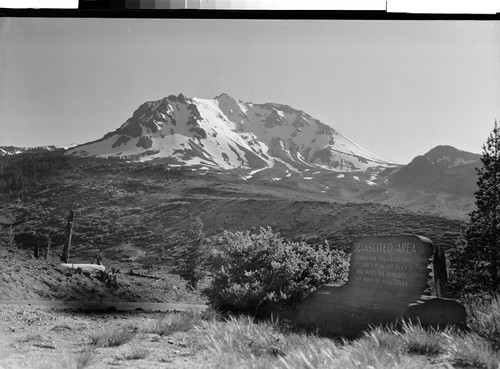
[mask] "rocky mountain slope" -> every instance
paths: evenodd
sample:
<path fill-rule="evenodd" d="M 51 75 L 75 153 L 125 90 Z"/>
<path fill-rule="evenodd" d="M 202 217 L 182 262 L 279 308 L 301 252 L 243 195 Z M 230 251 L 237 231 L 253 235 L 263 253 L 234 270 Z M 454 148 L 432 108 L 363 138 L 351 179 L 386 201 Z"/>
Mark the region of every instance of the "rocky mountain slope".
<path fill-rule="evenodd" d="M 418 156 L 412 160 L 409 164 L 397 169 L 388 175 L 388 183 L 390 187 L 400 189 L 415 190 L 434 193 L 447 193 L 460 196 L 472 197 L 477 188 L 476 182 L 477 177 L 475 168 L 481 165 L 480 161 L 481 155 L 468 152 L 462 151 L 450 146 L 437 146 L 422 156 Z"/>
<path fill-rule="evenodd" d="M 481 158 L 480 154 L 473 153 L 457 149 L 451 146 L 447 145 L 441 145 L 434 148 L 422 156 L 428 161 L 432 164 L 447 168 L 457 167 L 473 163 L 477 164 Z"/>
<path fill-rule="evenodd" d="M 150 101 L 142 104 L 124 124 L 116 130 L 107 134 L 101 139 L 71 149 L 68 153 L 96 156 L 117 156 L 146 161 L 158 161 L 173 164 L 229 170 L 234 169 L 247 170 L 251 175 L 257 171 L 273 168 L 288 175 L 292 172 L 302 172 L 306 170 L 324 170 L 338 172 L 365 171 L 370 168 L 395 166 L 395 164 L 372 153 L 356 144 L 331 127 L 315 119 L 306 113 L 281 104 L 256 104 L 235 99 L 226 94 L 222 94 L 213 99 L 186 98 L 181 94 L 177 96 L 171 95 L 157 101 Z"/>

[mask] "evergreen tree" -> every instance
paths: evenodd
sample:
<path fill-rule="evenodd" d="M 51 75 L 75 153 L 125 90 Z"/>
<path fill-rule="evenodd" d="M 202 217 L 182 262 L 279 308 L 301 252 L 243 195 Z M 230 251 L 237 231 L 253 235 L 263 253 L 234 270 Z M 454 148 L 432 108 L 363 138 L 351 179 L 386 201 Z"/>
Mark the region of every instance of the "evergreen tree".
<path fill-rule="evenodd" d="M 196 288 L 200 280 L 206 275 L 205 264 L 207 257 L 207 248 L 204 231 L 203 230 L 203 221 L 197 217 L 190 220 L 189 230 L 183 239 L 177 262 L 176 270 L 183 279 L 186 280 L 189 286 L 194 289 Z"/>
<path fill-rule="evenodd" d="M 476 209 L 470 215 L 470 223 L 460 238 L 457 249 L 451 255 L 452 266 L 455 271 L 454 279 L 456 289 L 465 292 L 479 291 L 500 292 L 500 166 L 500 131 L 496 120 L 494 128 L 483 148 L 482 167 L 477 168 L 478 179 L 477 184 L 479 189 L 475 192 L 476 202 Z"/>

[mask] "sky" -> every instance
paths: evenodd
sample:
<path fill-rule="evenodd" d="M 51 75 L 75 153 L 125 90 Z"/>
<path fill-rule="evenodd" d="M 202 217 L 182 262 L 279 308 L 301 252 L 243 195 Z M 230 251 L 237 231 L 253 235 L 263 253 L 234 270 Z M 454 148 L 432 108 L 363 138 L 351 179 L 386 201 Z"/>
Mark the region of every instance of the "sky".
<path fill-rule="evenodd" d="M 281 103 L 306 112 L 372 152 L 389 160 L 403 164 L 439 145 L 452 145 L 459 149 L 479 153 L 500 114 L 500 22 L 488 21 L 325 20 L 109 19 L 76 18 L 2 18 L 0 22 L 0 145 L 24 146 L 65 145 L 95 140 L 123 124 L 143 102 L 181 93 L 188 97 L 212 98 L 224 92 L 238 99 L 256 103 Z"/>

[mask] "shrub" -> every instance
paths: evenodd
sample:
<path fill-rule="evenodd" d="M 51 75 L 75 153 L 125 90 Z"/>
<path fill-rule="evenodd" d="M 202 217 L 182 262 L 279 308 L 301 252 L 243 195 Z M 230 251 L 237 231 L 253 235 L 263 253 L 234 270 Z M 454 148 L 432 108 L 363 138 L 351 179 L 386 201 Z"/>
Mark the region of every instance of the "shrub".
<path fill-rule="evenodd" d="M 292 242 L 286 240 L 269 228 L 261 228 L 259 233 L 254 234 L 238 232 L 234 233 L 224 232 L 222 249 L 215 253 L 212 264 L 214 268 L 213 279 L 211 284 L 204 292 L 212 306 L 223 311 L 254 314 L 267 308 L 285 308 L 299 303 L 305 296 L 326 283 L 342 281 L 346 279 L 348 268 L 347 259 L 344 252 L 330 250 L 328 243 L 315 247 L 311 246 L 304 242 Z"/>
<path fill-rule="evenodd" d="M 119 274 L 120 270 L 113 267 L 112 267 L 110 272 L 104 271 L 99 270 L 97 273 L 96 278 L 107 286 L 109 287 L 113 287 L 117 288 L 118 287 L 117 276 Z M 77 271 L 79 270 L 78 268 Z"/>

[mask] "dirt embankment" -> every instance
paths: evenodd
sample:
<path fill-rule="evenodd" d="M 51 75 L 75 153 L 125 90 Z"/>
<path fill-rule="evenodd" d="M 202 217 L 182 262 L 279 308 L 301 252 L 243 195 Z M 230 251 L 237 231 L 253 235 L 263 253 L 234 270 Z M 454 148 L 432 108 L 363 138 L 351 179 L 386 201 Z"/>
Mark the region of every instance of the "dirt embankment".
<path fill-rule="evenodd" d="M 159 279 L 144 278 L 127 274 L 127 268 L 117 274 L 116 284 L 108 285 L 97 276 L 85 273 L 80 273 L 60 266 L 56 257 L 51 257 L 47 260 L 28 257 L 26 252 L 18 250 L 7 250 L 4 245 L 0 245 L 0 257 L 2 261 L 0 265 L 0 300 L 46 300 L 108 302 L 117 301 L 174 302 L 180 302 L 198 304 L 203 304 L 204 302 L 199 293 L 185 290 L 185 282 L 178 277 L 160 269 L 155 270 L 155 274 Z M 120 264 L 112 263 L 113 268 Z M 112 265 L 107 265 L 109 269 Z"/>

